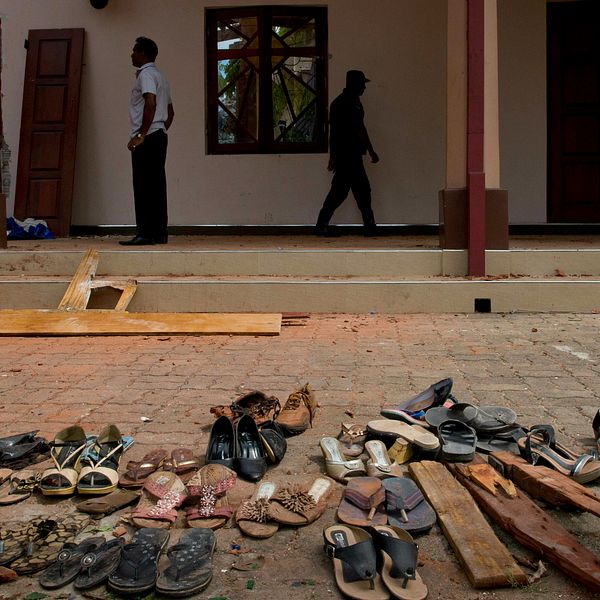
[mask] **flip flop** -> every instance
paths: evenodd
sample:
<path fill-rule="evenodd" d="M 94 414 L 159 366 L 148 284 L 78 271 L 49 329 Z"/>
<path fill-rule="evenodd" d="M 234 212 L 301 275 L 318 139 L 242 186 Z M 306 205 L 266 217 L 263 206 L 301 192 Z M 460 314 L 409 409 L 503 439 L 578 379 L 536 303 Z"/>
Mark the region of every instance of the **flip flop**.
<path fill-rule="evenodd" d="M 432 433 L 425 431 L 421 428 L 418 429 L 404 422 L 387 419 L 369 421 L 367 428 L 370 434 L 374 437 L 382 436 L 395 439 L 400 437 L 421 448 L 428 450 L 434 450 L 438 448 L 440 444 L 438 438 Z"/>
<path fill-rule="evenodd" d="M 491 437 L 483 437 L 478 435 L 477 443 L 476 447 L 477 451 L 486 454 L 498 451 L 507 451 L 519 455 L 520 453 L 517 441 L 528 434 L 524 427 L 520 427 L 513 430 L 492 435 Z"/>
<path fill-rule="evenodd" d="M 142 489 L 142 494 L 138 504 L 132 512 L 132 521 L 135 526 L 142 528 L 158 528 L 165 529 L 170 527 L 177 519 L 177 509 L 183 502 L 187 496 L 187 491 L 184 484 L 174 472 L 157 471 L 148 477 Z"/>
<path fill-rule="evenodd" d="M 81 559 L 81 566 L 80 571 L 73 583 L 75 589 L 82 590 L 94 587 L 104 582 L 117 568 L 120 562 L 124 542 L 123 537 L 106 541 L 99 547 L 91 550 Z"/>
<path fill-rule="evenodd" d="M 334 479 L 345 483 L 354 477 L 366 475 L 365 467 L 362 461 L 358 459 L 352 460 L 346 460 L 342 453 L 343 450 L 340 441 L 332 437 L 325 437 L 320 440 L 320 447 L 324 456 L 327 474 Z"/>
<path fill-rule="evenodd" d="M 447 461 L 454 462 L 467 462 L 474 459 L 477 441 L 477 434 L 473 428 L 461 421 L 452 420 L 448 420 L 441 423 L 438 428 L 438 433 L 441 443 L 441 458 Z"/>
<path fill-rule="evenodd" d="M 241 531 L 248 536 L 263 539 L 269 538 L 277 532 L 279 528 L 279 523 L 271 519 L 270 510 L 270 501 L 275 493 L 277 488 L 276 484 L 264 481 L 259 484 L 255 490 L 251 498 L 241 503 L 236 512 L 235 517 L 236 523 Z"/>
<path fill-rule="evenodd" d="M 112 590 L 124 594 L 143 594 L 150 591 L 154 588 L 158 575 L 158 561 L 161 553 L 169 540 L 169 532 L 164 530 L 149 528 L 143 528 L 135 533 L 130 543 L 124 546 L 119 563 L 116 569 L 108 578 L 108 587 Z"/>
<path fill-rule="evenodd" d="M 317 477 L 310 487 L 301 485 L 293 485 L 280 488 L 272 498 L 270 509 L 270 517 L 281 524 L 293 526 L 302 526 L 310 524 L 319 518 L 327 507 L 327 499 L 335 487 L 335 483 L 332 479 L 325 477 Z"/>
<path fill-rule="evenodd" d="M 337 513 L 338 520 L 344 523 L 356 526 L 363 527 L 387 523 L 387 516 L 383 507 L 386 497 L 385 490 L 380 479 L 373 477 L 360 477 L 350 480 L 344 492 Z"/>
<path fill-rule="evenodd" d="M 208 586 L 212 578 L 213 572 L 212 560 L 216 544 L 215 534 L 211 529 L 204 529 L 184 530 L 178 543 L 168 549 L 167 554 L 170 564 L 159 576 L 156 582 L 156 590 L 161 595 L 177 597 L 186 597 L 200 592 Z"/>
<path fill-rule="evenodd" d="M 168 455 L 167 451 L 163 449 L 155 449 L 144 455 L 141 461 L 128 463 L 127 470 L 119 479 L 119 486 L 123 488 L 141 488 L 147 478 L 161 467 Z"/>
<path fill-rule="evenodd" d="M 365 426 L 354 423 L 345 423 L 341 422 L 341 430 L 337 437 L 341 444 L 342 452 L 345 456 L 352 457 L 359 457 L 364 451 L 364 445 L 366 441 L 366 437 L 367 431 Z"/>
<path fill-rule="evenodd" d="M 426 422 L 434 428 L 438 428 L 441 423 L 448 420 L 455 420 L 464 422 L 473 428 L 479 434 L 485 434 L 490 435 L 511 430 L 516 427 L 517 416 L 515 412 L 508 408 L 500 406 L 483 406 L 479 407 L 466 403 L 458 403 L 448 408 L 444 407 L 438 407 L 428 410 L 425 415 Z"/>
<path fill-rule="evenodd" d="M 407 477 L 390 478 L 383 481 L 383 485 L 386 491 L 386 509 L 389 524 L 414 534 L 423 533 L 430 530 L 436 522 L 436 513 L 427 501 L 413 480 Z"/>
<path fill-rule="evenodd" d="M 371 477 L 376 477 L 383 479 L 390 477 L 402 477 L 403 473 L 402 468 L 395 462 L 391 461 L 384 443 L 379 440 L 371 440 L 365 443 L 365 449 L 369 456 L 366 464 L 367 468 L 367 475 Z"/>
<path fill-rule="evenodd" d="M 370 534 L 363 529 L 345 525 L 338 524 L 325 528 L 323 532 L 325 553 L 333 560 L 334 574 L 337 586 L 344 595 L 355 600 L 389 600 L 390 595 L 377 571 L 377 551 Z"/>
<path fill-rule="evenodd" d="M 428 594 L 428 590 L 421 577 L 416 571 L 418 562 L 418 548 L 408 531 L 385 525 L 387 526 L 374 526 L 372 534 L 374 545 L 380 551 L 383 558 L 383 565 L 381 569 L 381 576 L 384 583 L 394 597 L 400 600 L 424 600 Z"/>
<path fill-rule="evenodd" d="M 79 503 L 75 506 L 79 511 L 90 514 L 101 515 L 106 515 L 121 509 L 131 504 L 141 496 L 138 492 L 124 489 L 118 489 L 109 494 L 98 498 L 93 498 Z"/>
<path fill-rule="evenodd" d="M 55 520 L 39 518 L 27 523 L 20 523 L 15 526 L 0 530 L 0 567 L 9 564 L 26 553 L 33 541 L 38 541 L 42 540 L 57 528 L 58 524 Z"/>
<path fill-rule="evenodd" d="M 0 496 L 0 506 L 15 504 L 29 498 L 38 487 L 41 479 L 41 473 L 30 471 L 21 471 L 18 473 L 13 473 L 10 478 L 7 490 L 5 495 Z"/>

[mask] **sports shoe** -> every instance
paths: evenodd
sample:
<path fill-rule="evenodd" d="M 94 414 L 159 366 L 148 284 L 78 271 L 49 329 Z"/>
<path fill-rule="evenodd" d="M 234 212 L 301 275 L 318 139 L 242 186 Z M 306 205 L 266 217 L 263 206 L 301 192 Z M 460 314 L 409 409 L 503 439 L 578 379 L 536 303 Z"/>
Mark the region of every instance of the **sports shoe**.
<path fill-rule="evenodd" d="M 312 390 L 307 383 L 301 389 L 291 394 L 288 398 L 283 408 L 276 419 L 277 424 L 281 427 L 285 434 L 289 436 L 303 433 L 310 425 L 312 428 L 312 422 L 316 409 L 316 404 Z"/>

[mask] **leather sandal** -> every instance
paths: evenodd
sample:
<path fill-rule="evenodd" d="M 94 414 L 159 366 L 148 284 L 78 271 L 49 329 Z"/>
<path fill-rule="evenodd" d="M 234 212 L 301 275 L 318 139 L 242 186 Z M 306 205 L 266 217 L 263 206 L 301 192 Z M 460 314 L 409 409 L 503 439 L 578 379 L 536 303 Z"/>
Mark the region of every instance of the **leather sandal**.
<path fill-rule="evenodd" d="M 346 460 L 342 453 L 343 451 L 340 441 L 332 437 L 325 437 L 320 440 L 320 447 L 324 456 L 326 471 L 329 476 L 338 481 L 345 483 L 353 477 L 357 477 L 366 475 L 366 470 L 364 464 L 360 459 Z"/>
<path fill-rule="evenodd" d="M 363 527 L 387 523 L 387 515 L 384 509 L 384 505 L 386 498 L 385 490 L 380 479 L 373 477 L 357 477 L 348 482 L 337 510 L 337 517 L 342 523 Z"/>
<path fill-rule="evenodd" d="M 363 529 L 345 525 L 338 524 L 325 528 L 323 532 L 325 553 L 332 559 L 336 583 L 341 592 L 347 597 L 358 600 L 389 600 L 390 595 L 377 571 L 377 551 L 371 535 Z"/>
<path fill-rule="evenodd" d="M 420 427 L 411 425 L 405 422 L 388 419 L 380 419 L 368 422 L 367 428 L 372 437 L 376 438 L 383 437 L 387 439 L 391 438 L 395 439 L 400 437 L 424 450 L 437 450 L 439 447 L 439 441 L 434 434 L 427 431 Z"/>
<path fill-rule="evenodd" d="M 384 443 L 379 440 L 371 440 L 365 443 L 365 449 L 369 456 L 366 464 L 368 476 L 383 479 L 390 477 L 402 477 L 403 473 L 402 468 L 395 462 L 391 461 Z"/>
<path fill-rule="evenodd" d="M 187 496 L 186 487 L 175 473 L 162 471 L 157 471 L 148 477 L 142 489 L 142 494 L 139 502 L 132 513 L 132 521 L 135 526 L 142 528 L 151 528 L 168 529 L 177 519 L 177 509 L 183 502 Z"/>
<path fill-rule="evenodd" d="M 364 451 L 367 431 L 365 426 L 354 423 L 345 423 L 341 422 L 341 430 L 337 437 L 342 446 L 342 451 L 345 456 L 352 457 L 359 457 Z"/>
<path fill-rule="evenodd" d="M 163 449 L 155 449 L 143 456 L 142 461 L 127 463 L 127 470 L 119 479 L 119 486 L 125 488 L 141 488 L 147 478 L 161 467 L 168 455 L 167 451 Z"/>
<path fill-rule="evenodd" d="M 200 467 L 200 462 L 194 455 L 193 450 L 186 448 L 176 448 L 171 453 L 170 459 L 165 460 L 162 469 L 168 471 L 172 471 L 177 474 L 184 483 L 188 481 Z"/>
<path fill-rule="evenodd" d="M 321 516 L 327 507 L 327 500 L 335 486 L 335 481 L 325 477 L 317 477 L 310 487 L 305 485 L 291 485 L 279 489 L 272 499 L 270 509 L 270 514 L 273 519 L 281 524 L 293 526 L 304 526 L 313 522 Z"/>

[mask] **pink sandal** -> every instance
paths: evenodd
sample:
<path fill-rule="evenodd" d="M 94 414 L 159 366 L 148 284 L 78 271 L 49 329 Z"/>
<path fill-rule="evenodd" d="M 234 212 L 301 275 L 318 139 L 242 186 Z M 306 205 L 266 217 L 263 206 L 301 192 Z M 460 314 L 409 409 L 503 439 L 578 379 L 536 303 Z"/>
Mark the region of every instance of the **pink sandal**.
<path fill-rule="evenodd" d="M 149 476 L 142 489 L 142 495 L 138 504 L 132 514 L 132 521 L 138 528 L 146 527 L 168 529 L 177 519 L 177 509 L 183 502 L 187 496 L 187 491 L 184 484 L 174 472 L 158 471 Z"/>

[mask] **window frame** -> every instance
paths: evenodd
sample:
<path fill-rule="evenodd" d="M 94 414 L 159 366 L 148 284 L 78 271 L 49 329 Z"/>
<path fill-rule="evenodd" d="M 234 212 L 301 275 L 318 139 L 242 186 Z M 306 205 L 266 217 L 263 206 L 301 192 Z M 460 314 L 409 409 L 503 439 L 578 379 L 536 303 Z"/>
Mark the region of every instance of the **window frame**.
<path fill-rule="evenodd" d="M 263 5 L 263 6 L 215 9 L 205 9 L 206 52 L 206 144 L 207 154 L 278 154 L 301 153 L 327 153 L 327 114 L 328 102 L 327 79 L 328 46 L 327 25 L 327 7 Z M 278 142 L 273 139 L 272 64 L 272 56 L 301 57 L 315 57 L 316 81 L 315 89 L 316 107 L 315 140 L 310 142 Z M 259 56 L 258 85 L 258 142 L 221 143 L 218 140 L 218 61 L 228 57 L 238 57 L 253 55 Z M 273 16 L 309 16 L 315 19 L 315 46 L 298 48 L 271 48 L 272 20 Z M 257 16 L 259 47 L 255 50 L 218 50 L 217 45 L 217 23 L 223 19 Z"/>

